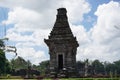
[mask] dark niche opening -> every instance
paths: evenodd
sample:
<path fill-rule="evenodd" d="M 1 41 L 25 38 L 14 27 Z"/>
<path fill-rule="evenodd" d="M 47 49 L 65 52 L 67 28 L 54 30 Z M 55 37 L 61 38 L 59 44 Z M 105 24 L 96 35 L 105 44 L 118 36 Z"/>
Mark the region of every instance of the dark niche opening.
<path fill-rule="evenodd" d="M 64 55 L 60 54 L 58 56 L 58 67 L 59 71 L 61 69 L 63 69 L 63 56 Z"/>

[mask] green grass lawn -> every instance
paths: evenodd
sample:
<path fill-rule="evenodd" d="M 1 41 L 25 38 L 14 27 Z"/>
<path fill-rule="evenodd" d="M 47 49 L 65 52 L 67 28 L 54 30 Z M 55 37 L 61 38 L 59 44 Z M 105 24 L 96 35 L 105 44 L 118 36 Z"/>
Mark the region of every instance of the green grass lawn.
<path fill-rule="evenodd" d="M 60 79 L 55 79 L 58 80 L 120 80 L 120 78 L 62 78 Z M 45 80 L 55 80 L 53 79 L 42 79 Z"/>
<path fill-rule="evenodd" d="M 64 78 L 54 79 L 50 78 L 38 79 L 23 79 L 22 77 L 18 76 L 11 76 L 7 77 L 3 76 L 0 76 L 0 80 L 120 80 L 120 78 Z"/>
<path fill-rule="evenodd" d="M 60 79 L 55 79 L 58 80 L 120 80 L 120 78 L 62 78 Z M 45 80 L 56 80 L 54 79 L 42 79 Z"/>
<path fill-rule="evenodd" d="M 120 80 L 120 78 L 111 78 L 113 79 L 109 78 L 63 78 L 59 79 L 0 79 L 1 80 Z"/>

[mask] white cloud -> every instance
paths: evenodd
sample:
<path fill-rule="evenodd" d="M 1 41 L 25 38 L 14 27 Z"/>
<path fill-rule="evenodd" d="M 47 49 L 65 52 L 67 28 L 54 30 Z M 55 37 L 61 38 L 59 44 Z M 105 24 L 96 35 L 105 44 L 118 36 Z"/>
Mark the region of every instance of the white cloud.
<path fill-rule="evenodd" d="M 114 61 L 119 59 L 120 55 L 119 56 L 120 50 L 120 42 L 119 44 L 120 38 L 120 30 L 114 27 L 116 26 L 120 27 L 120 14 L 119 16 L 120 10 L 120 3 L 114 2 L 112 1 L 107 4 L 103 4 L 98 7 L 96 13 L 95 11 L 95 15 L 98 17 L 96 23 L 92 29 L 91 27 L 91 30 L 87 32 L 84 26 L 82 25 L 75 25 L 73 24 L 77 23 L 79 24 L 83 19 L 84 21 L 83 15 L 89 12 L 90 10 L 90 5 L 84 0 L 77 0 L 79 1 L 71 0 L 63 0 L 59 1 L 55 0 L 48 0 L 50 1 L 44 0 L 29 0 L 29 2 L 24 0 L 17 1 L 3 0 L 0 3 L 2 5 L 6 4 L 5 5 L 9 6 L 11 9 L 9 13 L 7 23 L 14 24 L 14 27 L 13 27 L 7 31 L 7 36 L 11 39 L 9 40 L 17 42 L 16 45 L 18 49 L 18 54 L 26 59 L 30 59 L 34 64 L 37 64 L 43 60 L 47 59 L 45 51 L 37 50 L 33 47 L 41 47 L 45 46 L 45 43 L 43 42 L 44 38 L 47 38 L 54 24 L 56 12 L 57 12 L 56 9 L 62 6 L 67 8 L 68 16 L 70 23 L 70 25 L 74 35 L 76 36 L 78 41 L 80 45 L 78 48 L 77 60 L 83 60 L 87 58 L 94 60 L 94 59 L 98 59 L 104 61 Z M 31 33 L 30 35 L 25 34 L 26 32 Z M 32 58 L 29 57 L 33 56 L 32 57 Z M 33 5 L 35 6 L 30 6 Z"/>
<path fill-rule="evenodd" d="M 33 57 L 29 60 L 31 60 L 33 64 L 34 62 L 35 64 L 41 62 L 42 58 L 47 59 L 49 58 L 44 56 L 49 53 L 44 53 L 47 51 L 41 51 L 41 49 L 37 49 L 34 47 L 42 47 L 42 49 L 45 45 L 47 47 L 43 41 L 44 41 L 44 38 L 47 38 L 54 24 L 55 20 L 55 16 L 57 11 L 56 9 L 62 7 L 66 7 L 68 12 L 69 19 L 71 23 L 75 23 L 79 22 L 83 20 L 83 16 L 84 14 L 89 12 L 90 10 L 89 4 L 84 0 L 80 0 L 76 1 L 72 0 L 58 0 L 60 1 L 54 0 L 19 0 L 21 1 L 15 0 L 16 1 L 8 0 L 1 0 L 0 3 L 0 5 L 6 7 L 10 9 L 9 13 L 8 14 L 8 20 L 4 22 L 7 24 L 13 24 L 13 27 L 7 30 L 7 36 L 12 42 L 16 42 L 16 46 L 18 50 L 18 54 L 26 59 L 26 57 Z M 26 34 L 26 32 L 31 34 L 30 35 Z M 80 7 L 81 9 L 81 10 L 79 9 Z M 83 36 L 86 37 L 86 36 L 87 35 Z M 70 3 L 72 2 L 73 4 Z"/>
<path fill-rule="evenodd" d="M 118 33 L 120 32 L 114 28 L 116 27 L 114 26 L 119 26 L 120 24 L 120 15 L 118 15 L 120 12 L 120 4 L 116 2 L 111 1 L 109 4 L 106 4 L 100 5 L 95 13 L 98 17 L 97 23 L 93 30 L 94 30 L 93 33 L 93 38 L 95 39 L 99 39 L 97 41 L 101 40 L 102 39 L 101 38 L 106 40 L 102 40 L 103 41 L 108 40 L 112 38 L 114 38 L 114 36 L 118 36 L 116 35 L 120 36 Z M 99 34 L 100 32 L 101 34 Z M 101 32 L 102 30 L 102 33 Z M 100 35 L 97 35 L 98 34 Z"/>
<path fill-rule="evenodd" d="M 49 32 L 50 34 L 50 29 L 40 29 L 30 32 L 32 34 L 28 35 L 23 31 L 24 32 L 20 31 L 22 32 L 16 32 L 18 31 L 14 28 L 12 28 L 8 30 L 7 33 L 6 37 L 8 37 L 10 41 L 19 42 L 21 42 L 21 44 L 25 42 L 26 44 L 26 42 L 29 43 L 29 42 L 37 46 L 37 45 L 41 46 L 40 45 L 42 46 L 44 44 L 43 39 L 48 37 Z M 29 33 L 29 32 L 28 31 L 28 33 Z"/>
<path fill-rule="evenodd" d="M 72 23 L 76 23 L 82 21 L 83 19 L 83 14 L 88 13 L 90 11 L 90 7 L 89 3 L 84 0 L 76 0 L 78 1 L 72 0 L 58 0 L 60 1 L 54 0 L 31 0 L 27 1 L 29 0 L 25 0 L 17 1 L 19 0 L 14 1 L 10 0 L 2 0 L 0 3 L 1 6 L 5 6 L 9 8 L 14 9 L 12 12 L 10 22 L 11 20 L 11 19 L 17 16 L 19 19 L 19 17 L 22 18 L 26 18 L 26 16 L 29 17 L 29 14 L 32 18 L 29 20 L 33 20 L 31 19 L 36 17 L 36 13 L 39 13 L 38 18 L 41 20 L 36 19 L 39 21 L 41 27 L 46 27 L 44 28 L 48 27 L 48 28 L 52 27 L 53 23 L 54 24 L 56 12 L 56 9 L 62 7 L 66 7 L 68 12 L 69 19 Z M 38 22 L 36 21 L 34 22 L 38 24 Z M 13 13 L 13 17 L 12 15 Z M 32 6 L 33 5 L 35 6 Z"/>
<path fill-rule="evenodd" d="M 45 28 L 49 26 L 44 23 L 46 22 L 41 21 L 45 18 L 43 18 L 43 14 L 37 12 L 32 10 L 20 7 L 17 7 L 15 8 L 8 13 L 8 21 L 7 19 L 6 24 L 15 24 L 15 28 L 20 32 L 20 31 L 24 32 L 22 31 L 32 31 L 36 29 L 43 28 Z"/>
<path fill-rule="evenodd" d="M 77 25 L 71 25 L 73 24 L 70 25 L 74 35 L 74 37 L 75 35 L 80 45 L 84 45 L 89 43 L 90 42 L 88 33 L 87 33 L 85 28 L 81 25 L 75 26 Z"/>
<path fill-rule="evenodd" d="M 25 60 L 29 60 L 33 63 L 35 64 L 39 64 L 41 61 L 48 60 L 48 58 L 45 54 L 44 51 L 35 51 L 34 48 L 28 47 L 24 47 L 22 48 L 18 48 L 18 52 L 17 50 L 18 54 L 18 56 L 20 56 L 24 58 Z M 24 50 L 23 51 L 23 49 L 24 49 Z"/>
<path fill-rule="evenodd" d="M 89 4 L 90 3 L 88 3 L 84 0 L 76 0 L 78 1 L 72 0 L 67 1 L 69 0 L 65 0 L 63 3 L 63 5 L 67 8 L 68 12 L 68 15 L 70 22 L 75 23 L 80 23 L 83 19 L 83 14 L 88 13 L 91 9 L 89 8 L 91 8 Z"/>
<path fill-rule="evenodd" d="M 120 14 L 119 16 L 120 10 L 120 3 L 111 1 L 107 4 L 103 4 L 98 7 L 96 12 L 95 13 L 96 16 L 98 17 L 96 25 L 88 32 L 89 34 L 88 33 L 89 38 L 86 38 L 90 40 L 87 44 L 88 45 L 82 45 L 78 48 L 78 52 L 77 59 L 79 60 L 87 58 L 94 60 L 94 59 L 98 59 L 102 61 L 112 61 L 119 60 L 120 56 L 119 54 L 120 52 L 120 42 L 119 44 L 120 38 L 120 29 L 116 29 L 115 26 L 115 25 L 118 26 L 120 25 Z M 83 35 L 85 34 L 80 34 Z"/>

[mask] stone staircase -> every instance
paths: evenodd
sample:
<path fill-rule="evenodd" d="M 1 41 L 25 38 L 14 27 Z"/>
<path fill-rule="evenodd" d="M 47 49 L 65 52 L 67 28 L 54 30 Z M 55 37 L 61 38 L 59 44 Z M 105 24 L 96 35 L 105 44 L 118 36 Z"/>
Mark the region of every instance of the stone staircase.
<path fill-rule="evenodd" d="M 68 74 L 66 70 L 60 70 L 57 75 L 58 78 L 64 78 L 68 77 Z"/>

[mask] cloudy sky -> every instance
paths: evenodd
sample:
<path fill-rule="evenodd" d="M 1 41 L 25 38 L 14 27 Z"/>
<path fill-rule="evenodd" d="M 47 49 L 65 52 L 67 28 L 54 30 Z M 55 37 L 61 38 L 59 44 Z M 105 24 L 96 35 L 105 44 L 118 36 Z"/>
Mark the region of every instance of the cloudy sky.
<path fill-rule="evenodd" d="M 82 61 L 88 58 L 88 59 L 93 60 L 98 59 L 101 61 L 107 61 L 112 62 L 118 60 L 120 60 L 120 1 L 118 0 L 67 0 L 0 0 L 0 38 L 4 38 L 5 36 L 9 38 L 9 41 L 6 41 L 5 44 L 8 45 L 16 46 L 18 55 L 22 57 L 26 60 L 30 60 L 33 64 L 37 64 L 41 62 L 42 61 L 47 60 L 49 59 L 48 48 L 44 42 L 44 38 L 48 38 L 48 36 L 54 24 L 56 18 L 57 10 L 55 10 L 61 7 L 65 7 L 66 8 L 70 26 L 74 35 L 75 36 L 76 36 L 78 41 L 80 45 L 77 50 L 77 60 L 82 60 Z M 6 57 L 10 60 L 14 57 L 14 53 L 6 53 Z M 5 33 L 5 26 L 6 28 L 6 36 Z"/>

